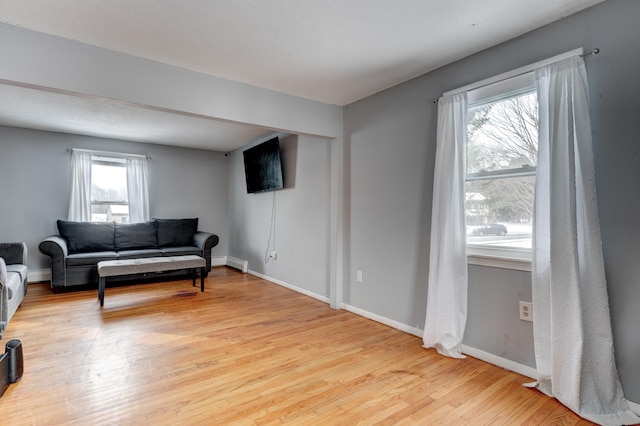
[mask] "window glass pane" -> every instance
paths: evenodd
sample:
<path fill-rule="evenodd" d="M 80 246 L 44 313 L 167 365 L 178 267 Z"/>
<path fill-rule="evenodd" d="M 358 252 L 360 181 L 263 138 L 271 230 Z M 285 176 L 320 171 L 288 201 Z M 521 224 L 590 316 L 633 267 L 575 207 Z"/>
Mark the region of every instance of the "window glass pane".
<path fill-rule="evenodd" d="M 106 222 L 129 223 L 129 209 L 128 205 L 114 204 L 94 204 L 91 206 L 92 212 L 91 222 Z"/>
<path fill-rule="evenodd" d="M 467 157 L 466 208 L 467 242 L 470 246 L 481 248 L 496 248 L 514 251 L 530 251 L 532 244 L 533 203 L 535 183 L 535 168 L 537 161 L 538 132 L 537 97 L 535 91 L 529 93 L 505 95 L 505 98 L 469 109 Z"/>
<path fill-rule="evenodd" d="M 481 246 L 520 249 L 531 249 L 532 233 L 533 201 L 535 181 L 535 176 L 488 179 L 471 181 L 466 182 L 466 209 L 467 243 Z"/>
<path fill-rule="evenodd" d="M 129 214 L 126 169 L 123 164 L 118 163 L 110 164 L 104 161 L 94 161 L 92 165 L 92 178 L 91 192 L 92 214 L 91 220 L 98 222 L 106 222 L 129 223 Z"/>
<path fill-rule="evenodd" d="M 98 201 L 127 202 L 127 188 L 126 171 L 125 167 L 119 166 L 113 166 L 93 163 L 92 167 L 91 186 L 91 194 L 92 202 Z"/>
<path fill-rule="evenodd" d="M 469 109 L 468 139 L 467 152 L 467 173 L 476 173 L 484 171 L 493 171 L 522 168 L 524 166 L 536 166 L 537 160 L 537 148 L 538 132 L 537 97 L 535 92 L 513 97 Z"/>

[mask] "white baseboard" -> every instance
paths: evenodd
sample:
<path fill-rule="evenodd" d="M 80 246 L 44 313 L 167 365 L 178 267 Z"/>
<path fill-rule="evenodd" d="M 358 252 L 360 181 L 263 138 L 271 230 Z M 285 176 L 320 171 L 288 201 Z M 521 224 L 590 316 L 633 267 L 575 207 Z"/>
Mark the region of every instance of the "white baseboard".
<path fill-rule="evenodd" d="M 213 267 L 226 266 L 227 264 L 227 256 L 216 256 L 211 258 L 211 266 Z"/>
<path fill-rule="evenodd" d="M 483 351 L 463 344 L 462 349 L 465 354 L 505 369 L 515 372 L 535 380 L 537 376 L 536 369 L 524 365 Z M 364 317 L 381 323 L 404 332 L 414 335 L 418 337 L 423 337 L 423 331 L 416 327 L 412 327 L 407 325 L 347 304 L 342 304 L 344 309 Z"/>
<path fill-rule="evenodd" d="M 462 352 L 468 355 L 486 362 L 533 379 L 533 380 L 537 380 L 537 373 L 536 369 L 510 360 L 498 356 L 472 347 L 466 345 L 462 345 Z"/>
<path fill-rule="evenodd" d="M 329 298 L 321 295 L 299 287 L 293 285 L 283 281 L 265 275 L 249 269 L 248 273 L 278 285 L 282 286 L 318 300 L 319 300 L 328 304 L 329 302 Z"/>
<path fill-rule="evenodd" d="M 244 273 L 248 273 L 248 262 L 249 261 L 236 258 L 230 256 L 226 256 L 226 266 L 227 266 L 240 270 Z"/>
<path fill-rule="evenodd" d="M 28 275 L 27 280 L 29 283 L 34 282 L 43 282 L 50 281 L 51 279 L 51 271 L 48 267 L 47 269 L 31 270 L 28 271 Z"/>
<path fill-rule="evenodd" d="M 348 311 L 364 317 L 386 325 L 404 332 L 414 335 L 418 337 L 423 337 L 423 331 L 416 327 L 412 327 L 394 320 L 389 319 L 354 306 L 343 304 L 342 308 Z"/>

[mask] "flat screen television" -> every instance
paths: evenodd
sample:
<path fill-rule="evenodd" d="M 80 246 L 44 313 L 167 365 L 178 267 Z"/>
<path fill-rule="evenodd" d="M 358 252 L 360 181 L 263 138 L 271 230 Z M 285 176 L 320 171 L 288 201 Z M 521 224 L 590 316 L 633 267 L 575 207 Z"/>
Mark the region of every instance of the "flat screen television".
<path fill-rule="evenodd" d="M 267 141 L 243 151 L 246 182 L 248 193 L 253 193 L 283 189 L 283 176 L 279 144 L 279 138 L 275 137 Z"/>

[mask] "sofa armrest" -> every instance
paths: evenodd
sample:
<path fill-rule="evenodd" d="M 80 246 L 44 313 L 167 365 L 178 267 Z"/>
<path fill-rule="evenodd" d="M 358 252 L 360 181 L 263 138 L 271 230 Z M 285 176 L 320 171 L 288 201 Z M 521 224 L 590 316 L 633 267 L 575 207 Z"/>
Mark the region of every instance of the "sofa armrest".
<path fill-rule="evenodd" d="M 44 254 L 50 257 L 61 257 L 66 258 L 68 255 L 68 250 L 67 243 L 65 239 L 57 235 L 52 235 L 43 240 L 39 245 L 39 250 Z"/>
<path fill-rule="evenodd" d="M 26 243 L 22 242 L 16 242 L 14 243 L 0 243 L 0 256 L 5 260 L 6 264 L 22 264 L 26 265 L 27 261 L 27 248 Z"/>
<path fill-rule="evenodd" d="M 217 245 L 219 241 L 219 237 L 215 234 L 199 231 L 194 235 L 194 244 L 199 248 L 206 251 L 210 251 L 213 247 Z"/>
<path fill-rule="evenodd" d="M 67 243 L 65 239 L 57 235 L 53 235 L 48 237 L 39 244 L 39 249 L 41 253 L 49 257 L 51 261 L 51 284 L 52 288 L 63 287 L 66 285 L 66 260 L 68 253 Z"/>
<path fill-rule="evenodd" d="M 205 277 L 208 276 L 208 273 L 211 269 L 211 249 L 218 244 L 219 240 L 218 236 L 214 234 L 200 231 L 198 231 L 194 236 L 194 243 L 202 252 L 202 256 L 206 262 L 205 273 Z"/>

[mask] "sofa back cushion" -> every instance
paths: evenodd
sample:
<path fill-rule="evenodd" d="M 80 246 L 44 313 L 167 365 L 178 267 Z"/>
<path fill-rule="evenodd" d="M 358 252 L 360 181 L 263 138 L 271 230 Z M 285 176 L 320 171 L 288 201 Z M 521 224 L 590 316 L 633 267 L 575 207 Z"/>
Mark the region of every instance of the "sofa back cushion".
<path fill-rule="evenodd" d="M 198 228 L 198 218 L 194 218 L 192 219 L 156 219 L 157 223 L 157 242 L 159 247 L 167 247 L 190 246 L 194 245 L 194 236 Z"/>
<path fill-rule="evenodd" d="M 157 248 L 157 222 L 153 220 L 151 221 L 128 224 L 115 224 L 115 249 L 118 251 L 123 250 L 142 249 Z"/>
<path fill-rule="evenodd" d="M 68 248 L 69 254 L 78 253 L 108 251 L 115 251 L 114 238 L 114 233 L 115 227 L 114 223 L 78 222 L 59 220 L 57 222 L 59 233 L 66 241 Z"/>

